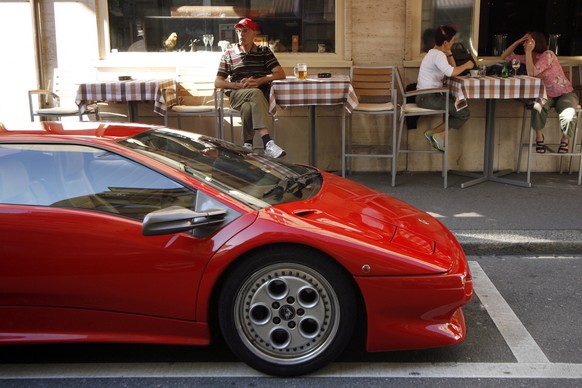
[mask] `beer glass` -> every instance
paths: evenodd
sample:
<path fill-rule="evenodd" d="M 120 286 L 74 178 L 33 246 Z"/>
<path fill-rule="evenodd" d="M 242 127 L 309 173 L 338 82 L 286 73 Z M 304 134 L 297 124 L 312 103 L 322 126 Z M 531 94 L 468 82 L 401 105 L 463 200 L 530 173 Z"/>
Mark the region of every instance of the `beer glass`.
<path fill-rule="evenodd" d="M 306 80 L 307 78 L 307 64 L 305 63 L 298 63 L 294 68 L 294 76 L 300 80 Z"/>

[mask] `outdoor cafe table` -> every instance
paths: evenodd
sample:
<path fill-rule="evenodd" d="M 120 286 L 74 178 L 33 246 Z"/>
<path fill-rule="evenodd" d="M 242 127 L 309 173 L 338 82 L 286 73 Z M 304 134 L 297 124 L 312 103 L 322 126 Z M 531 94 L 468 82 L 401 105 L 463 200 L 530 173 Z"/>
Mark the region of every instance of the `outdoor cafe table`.
<path fill-rule="evenodd" d="M 98 81 L 79 84 L 76 98 L 76 102 L 82 111 L 89 104 L 99 101 L 104 101 L 127 102 L 128 106 L 128 118 L 130 122 L 135 122 L 137 118 L 137 103 L 141 101 L 154 101 L 154 112 L 163 116 L 168 106 L 172 101 L 165 101 L 162 92 L 163 88 L 175 88 L 175 81 L 172 79 L 137 79 L 135 80 L 118 80 Z"/>
<path fill-rule="evenodd" d="M 358 104 L 358 100 L 354 90 L 351 84 L 349 76 L 345 75 L 334 75 L 329 78 L 309 78 L 305 80 L 300 80 L 296 78 L 287 78 L 283 80 L 276 80 L 272 82 L 269 103 L 269 107 L 270 113 L 274 115 L 278 106 L 284 107 L 291 106 L 309 106 L 309 160 L 311 165 L 315 166 L 317 161 L 316 122 L 316 106 L 321 105 L 343 105 L 342 114 L 342 133 L 345 133 L 345 112 L 351 113 Z"/>
<path fill-rule="evenodd" d="M 460 185 L 463 189 L 486 181 L 490 181 L 528 187 L 532 187 L 529 183 L 518 180 L 503 178 L 501 176 L 509 174 L 512 170 L 506 170 L 494 173 L 493 168 L 495 140 L 495 111 L 496 101 L 500 99 L 531 99 L 536 101 L 535 109 L 540 109 L 547 98 L 545 88 L 541 79 L 531 76 L 517 76 L 503 78 L 496 76 L 486 76 L 476 77 L 458 76 L 449 78 L 448 83 L 451 93 L 456 99 L 455 108 L 459 110 L 467 108 L 467 99 L 486 99 L 486 117 L 484 151 L 483 174 L 463 173 L 456 172 L 456 174 L 464 175 L 477 178 Z"/>

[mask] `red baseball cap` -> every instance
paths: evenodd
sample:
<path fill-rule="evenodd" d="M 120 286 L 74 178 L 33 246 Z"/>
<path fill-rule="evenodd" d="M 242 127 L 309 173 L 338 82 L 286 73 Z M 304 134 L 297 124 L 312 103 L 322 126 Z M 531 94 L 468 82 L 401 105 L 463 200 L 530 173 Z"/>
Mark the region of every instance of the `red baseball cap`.
<path fill-rule="evenodd" d="M 255 31 L 259 30 L 259 28 L 258 24 L 254 22 L 249 18 L 244 18 L 235 24 L 235 29 L 238 28 L 242 27 Z"/>

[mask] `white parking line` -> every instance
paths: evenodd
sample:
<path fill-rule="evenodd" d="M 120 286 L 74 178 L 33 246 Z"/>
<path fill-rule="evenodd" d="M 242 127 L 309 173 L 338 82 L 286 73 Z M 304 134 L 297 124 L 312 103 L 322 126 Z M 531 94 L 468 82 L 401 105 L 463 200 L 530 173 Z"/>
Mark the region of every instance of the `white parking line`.
<path fill-rule="evenodd" d="M 317 378 L 474 378 L 518 378 L 582 379 L 582 364 L 522 363 L 369 363 L 339 363 L 334 363 L 319 371 L 304 377 Z M 0 381 L 4 379 L 26 379 L 81 378 L 85 379 L 100 378 L 205 378 L 209 377 L 222 378 L 252 378 L 269 377 L 241 363 L 106 363 L 92 364 L 22 364 L 14 365 L 8 364 L 0 365 Z"/>
<path fill-rule="evenodd" d="M 549 363 L 548 359 L 541 349 L 494 285 L 477 262 L 471 260 L 469 263 L 473 277 L 474 290 L 486 309 L 519 363 Z"/>
<path fill-rule="evenodd" d="M 351 364 L 335 363 L 315 375 L 319 377 L 333 377 L 404 378 L 487 378 L 553 378 L 576 379 L 582 378 L 582 364 L 561 364 L 509 363 L 401 363 L 361 363 Z"/>

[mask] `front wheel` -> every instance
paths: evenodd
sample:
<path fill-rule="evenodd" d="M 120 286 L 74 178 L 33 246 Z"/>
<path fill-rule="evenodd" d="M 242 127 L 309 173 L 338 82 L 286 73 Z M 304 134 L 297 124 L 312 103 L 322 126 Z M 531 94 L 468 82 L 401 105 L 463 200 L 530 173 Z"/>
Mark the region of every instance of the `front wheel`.
<path fill-rule="evenodd" d="M 219 300 L 219 322 L 224 338 L 235 355 L 252 367 L 265 373 L 281 376 L 301 375 L 314 371 L 333 361 L 344 349 L 350 340 L 355 327 L 356 313 L 354 290 L 349 277 L 341 267 L 324 255 L 314 251 L 298 249 L 274 250 L 262 252 L 245 261 L 232 270 L 225 281 Z"/>

